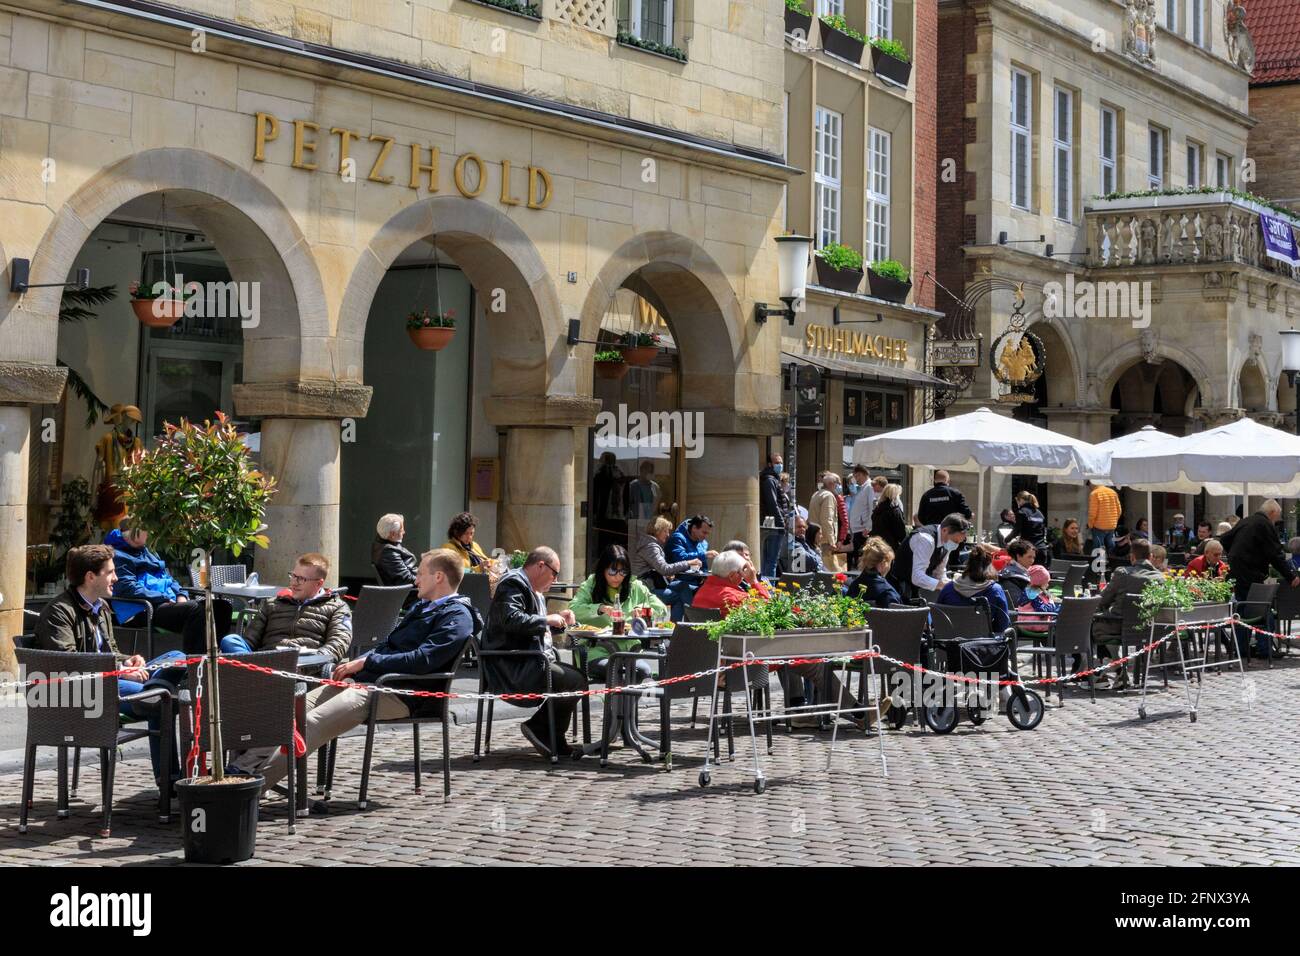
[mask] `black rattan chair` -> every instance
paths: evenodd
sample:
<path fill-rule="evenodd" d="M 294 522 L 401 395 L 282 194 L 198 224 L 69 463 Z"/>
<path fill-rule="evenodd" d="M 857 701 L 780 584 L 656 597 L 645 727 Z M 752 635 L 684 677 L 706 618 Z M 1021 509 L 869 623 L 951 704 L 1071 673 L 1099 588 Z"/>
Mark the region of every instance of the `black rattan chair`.
<path fill-rule="evenodd" d="M 155 631 L 153 623 L 153 607 L 150 602 L 141 598 L 128 598 L 108 597 L 108 602 L 115 615 L 113 623 L 114 637 L 120 651 L 125 654 L 141 654 L 147 660 L 154 659 Z M 126 620 L 135 620 L 141 613 L 145 614 L 143 626 L 139 624 L 128 625 L 117 623 L 116 611 L 128 616 Z M 129 645 L 123 640 L 130 637 Z"/>
<path fill-rule="evenodd" d="M 479 694 L 490 693 L 495 694 L 512 692 L 509 688 L 498 684 L 494 675 L 490 678 L 487 662 L 493 658 L 519 658 L 536 657 L 542 659 L 544 675 L 544 693 L 552 693 L 552 682 L 550 666 L 551 659 L 544 651 L 527 649 L 487 650 L 480 647 L 479 654 L 483 665 L 479 668 Z M 541 706 L 547 707 L 549 739 L 552 766 L 558 763 L 557 738 L 553 702 L 547 699 Z M 478 762 L 480 755 L 480 740 L 483 729 L 484 701 L 480 697 L 477 708 L 475 742 L 473 761 Z M 487 700 L 486 734 L 482 737 L 484 754 L 490 753 L 491 732 L 495 700 Z"/>
<path fill-rule="evenodd" d="M 458 591 L 469 599 L 472 606 L 477 610 L 486 622 L 491 604 L 491 582 L 487 573 L 466 573 L 463 577 Z M 478 663 L 478 640 L 475 636 L 470 641 L 462 658 L 462 665 L 468 668 L 476 667 Z"/>
<path fill-rule="evenodd" d="M 1259 583 L 1252 583 L 1249 589 L 1246 601 L 1236 603 L 1234 609 L 1242 624 L 1252 625 L 1265 630 L 1272 630 L 1274 617 L 1272 611 L 1279 592 L 1279 584 L 1276 580 Z M 1216 660 L 1219 659 L 1220 644 L 1224 631 L 1219 629 L 1206 633 L 1207 651 L 1210 632 L 1215 635 L 1216 651 Z M 1269 637 L 1263 644 L 1268 650 L 1267 656 L 1268 666 L 1272 667 L 1273 647 L 1273 638 Z M 1247 640 L 1246 645 L 1248 654 L 1251 641 Z M 1289 586 L 1284 590 L 1293 590 Z"/>
<path fill-rule="evenodd" d="M 296 780 L 297 760 L 294 755 L 295 697 L 306 690 L 300 682 L 231 664 L 222 664 L 220 673 L 221 731 L 223 745 L 228 752 L 283 746 L 288 748 L 286 784 L 288 796 L 288 829 L 291 834 L 295 832 L 297 788 L 306 782 Z M 283 672 L 296 672 L 299 650 L 289 648 L 234 655 L 240 662 Z M 193 716 L 199 667 L 188 669 L 186 685 L 181 692 L 180 730 L 183 753 L 188 753 L 193 743 Z M 210 749 L 208 711 L 205 701 L 199 731 L 199 747 L 206 751 Z M 221 759 L 225 766 L 226 754 L 214 755 L 210 759 Z"/>
<path fill-rule="evenodd" d="M 26 712 L 27 728 L 19 832 L 26 832 L 34 785 L 37 748 L 45 746 L 58 748 L 58 818 L 69 816 L 68 772 L 67 755 L 69 748 L 97 748 L 100 753 L 102 817 L 101 837 L 110 835 L 117 748 L 126 742 L 151 736 L 147 728 L 123 727 L 118 705 L 123 701 L 156 701 L 160 709 L 159 743 L 164 765 L 160 783 L 159 820 L 168 823 L 172 788 L 169 767 L 173 751 L 173 695 L 166 687 L 153 687 L 119 699 L 117 677 L 96 678 L 98 707 L 87 708 L 88 697 L 73 692 L 63 701 L 56 692 L 93 682 L 84 681 L 37 685 L 27 689 Z M 26 677 L 101 673 L 114 670 L 117 664 L 112 654 L 87 654 L 36 650 L 15 644 L 15 656 Z"/>
<path fill-rule="evenodd" d="M 699 608 L 689 606 L 684 609 L 684 615 L 683 622 L 693 624 L 717 621 L 722 618 L 722 613 L 719 609 Z"/>
<path fill-rule="evenodd" d="M 1028 647 L 1017 647 L 1017 654 L 1027 654 L 1047 660 L 1047 677 L 1052 676 L 1052 661 L 1056 661 L 1059 674 L 1065 674 L 1066 658 L 1078 655 L 1084 660 L 1086 669 L 1091 669 L 1093 658 L 1091 633 L 1093 618 L 1101 600 L 1101 596 L 1089 597 L 1063 597 L 1059 612 L 1050 622 L 1046 622 L 1046 631 L 1041 634 L 1027 633 L 1035 642 Z M 1056 684 L 1058 698 L 1063 706 L 1063 684 Z M 1092 699 L 1095 703 L 1095 687 L 1091 687 Z M 1027 634 L 1018 628 L 1018 634 L 1023 635 Z"/>
<path fill-rule="evenodd" d="M 908 663 L 922 663 L 923 640 L 929 621 L 929 608 L 900 607 L 887 609 L 872 608 L 867 611 L 867 623 L 871 631 L 871 643 L 879 648 L 881 654 Z M 895 673 L 906 671 L 898 665 L 880 660 L 877 670 L 883 688 L 887 688 Z M 909 700 L 898 710 L 902 717 L 892 717 L 894 727 L 902 727 L 909 709 L 915 710 L 919 702 L 909 692 Z M 859 698 L 866 701 L 867 660 L 862 660 L 859 665 L 862 679 Z M 912 688 L 913 682 L 908 680 L 907 685 Z"/>

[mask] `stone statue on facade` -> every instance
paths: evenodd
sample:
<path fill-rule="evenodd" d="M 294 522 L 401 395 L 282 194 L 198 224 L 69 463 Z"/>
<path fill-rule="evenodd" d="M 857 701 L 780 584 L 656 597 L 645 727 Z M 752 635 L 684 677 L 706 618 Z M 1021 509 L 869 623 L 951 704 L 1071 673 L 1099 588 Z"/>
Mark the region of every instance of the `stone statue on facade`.
<path fill-rule="evenodd" d="M 1206 260 L 1211 261 L 1221 261 L 1223 257 L 1223 229 L 1219 216 L 1211 216 L 1205 234 Z"/>
<path fill-rule="evenodd" d="M 1154 63 L 1154 50 L 1156 15 L 1155 0 L 1127 0 L 1123 41 L 1123 48 L 1125 53 L 1142 62 L 1149 65 Z"/>
<path fill-rule="evenodd" d="M 1247 13 L 1245 6 L 1238 0 L 1228 0 L 1225 12 L 1224 25 L 1227 59 L 1235 66 L 1247 72 L 1253 72 L 1256 59 L 1254 43 L 1246 23 Z"/>
<path fill-rule="evenodd" d="M 1259 244 L 1259 231 L 1255 226 L 1254 221 L 1248 220 L 1248 224 L 1245 233 L 1245 243 L 1244 250 L 1245 260 L 1252 265 L 1259 265 L 1259 260 L 1258 246 Z"/>
<path fill-rule="evenodd" d="M 1159 365 L 1163 360 L 1158 354 L 1159 338 L 1157 333 L 1151 329 L 1142 329 L 1139 335 L 1139 342 L 1144 363 L 1151 365 Z"/>
<path fill-rule="evenodd" d="M 1243 237 L 1239 217 L 1231 216 L 1231 252 L 1233 261 L 1240 261 L 1242 258 L 1242 241 Z"/>
<path fill-rule="evenodd" d="M 1141 265 L 1154 265 L 1156 252 L 1156 227 L 1150 218 L 1141 220 L 1139 238 L 1139 253 Z"/>

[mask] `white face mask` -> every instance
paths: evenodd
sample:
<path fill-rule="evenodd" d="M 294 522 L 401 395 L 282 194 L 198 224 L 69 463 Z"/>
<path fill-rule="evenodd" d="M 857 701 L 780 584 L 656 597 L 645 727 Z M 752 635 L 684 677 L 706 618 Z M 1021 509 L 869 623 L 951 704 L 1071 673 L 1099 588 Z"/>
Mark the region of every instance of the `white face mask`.
<path fill-rule="evenodd" d="M 951 540 L 946 540 L 942 545 L 945 551 L 952 552 L 958 548 L 958 542 Z"/>

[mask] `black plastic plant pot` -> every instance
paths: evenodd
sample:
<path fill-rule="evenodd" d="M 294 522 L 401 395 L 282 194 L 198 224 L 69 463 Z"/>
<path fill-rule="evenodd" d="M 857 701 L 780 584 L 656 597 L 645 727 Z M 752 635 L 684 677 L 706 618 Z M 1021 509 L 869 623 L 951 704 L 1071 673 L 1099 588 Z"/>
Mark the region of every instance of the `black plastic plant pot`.
<path fill-rule="evenodd" d="M 829 26 L 822 20 L 821 25 L 822 44 L 825 51 L 856 65 L 860 64 L 865 45 L 865 41 L 854 38 Z"/>
<path fill-rule="evenodd" d="M 909 84 L 912 67 L 910 62 L 900 59 L 876 47 L 872 47 L 872 69 L 878 76 L 904 87 Z"/>
<path fill-rule="evenodd" d="M 254 855 L 259 802 L 264 778 L 255 775 L 221 783 L 178 781 L 175 785 L 182 817 L 184 858 L 189 863 L 223 864 L 238 863 L 249 859 Z"/>
<path fill-rule="evenodd" d="M 797 35 L 807 42 L 811 34 L 812 15 L 799 13 L 787 8 L 785 12 L 785 33 L 791 35 Z"/>
<path fill-rule="evenodd" d="M 910 281 L 903 281 L 880 275 L 873 270 L 868 269 L 867 274 L 870 293 L 873 297 L 899 304 L 904 304 L 913 285 Z"/>
<path fill-rule="evenodd" d="M 853 293 L 857 292 L 862 281 L 863 273 L 862 269 L 838 269 L 828 264 L 821 256 L 815 256 L 816 270 L 819 285 L 838 291 Z"/>

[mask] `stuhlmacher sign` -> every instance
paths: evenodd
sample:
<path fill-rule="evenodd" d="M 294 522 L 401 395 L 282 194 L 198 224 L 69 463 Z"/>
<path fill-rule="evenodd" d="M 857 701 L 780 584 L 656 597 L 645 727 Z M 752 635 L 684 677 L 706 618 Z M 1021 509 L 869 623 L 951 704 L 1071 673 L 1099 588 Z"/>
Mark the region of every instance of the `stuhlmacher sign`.
<path fill-rule="evenodd" d="M 292 123 L 292 167 L 309 171 L 321 170 L 316 150 L 330 137 L 337 138 L 339 162 L 333 172 L 348 181 L 354 181 L 364 170 L 366 181 L 392 185 L 400 180 L 410 189 L 426 188 L 431 194 L 440 192 L 442 167 L 440 149 L 415 143 L 395 145 L 395 137 L 372 133 L 368 135 L 343 127 L 325 127 L 313 121 L 294 119 Z M 512 162 L 502 159 L 499 199 L 503 205 L 545 209 L 552 197 L 552 178 L 543 167 L 528 165 L 526 195 L 514 195 L 511 184 Z M 488 180 L 485 164 L 477 154 L 467 152 L 458 157 L 452 168 L 452 180 L 457 192 L 468 198 L 478 198 L 485 190 Z M 278 140 L 281 134 L 281 121 L 272 114 L 258 111 L 255 115 L 254 161 L 265 162 L 267 146 Z M 353 156 L 354 144 L 360 147 L 361 156 Z"/>

